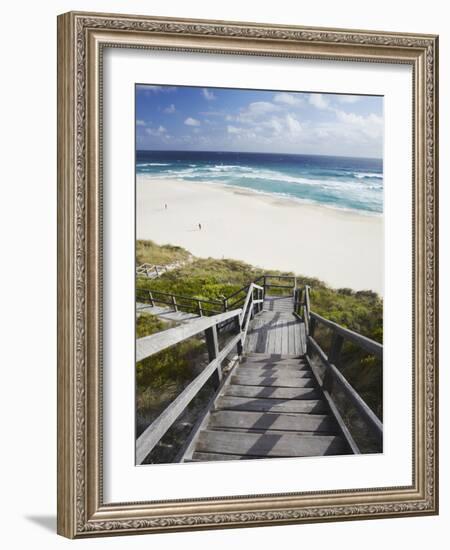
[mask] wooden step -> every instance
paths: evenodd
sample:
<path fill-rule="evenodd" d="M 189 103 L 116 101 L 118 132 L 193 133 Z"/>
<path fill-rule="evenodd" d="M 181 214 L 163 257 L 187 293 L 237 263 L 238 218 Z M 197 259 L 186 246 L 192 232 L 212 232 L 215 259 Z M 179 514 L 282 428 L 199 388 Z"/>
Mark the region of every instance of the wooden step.
<path fill-rule="evenodd" d="M 318 400 L 321 396 L 319 390 L 312 388 L 288 388 L 284 387 L 278 388 L 230 384 L 224 387 L 223 395 L 227 396 L 259 398 L 282 399 L 303 399 Z"/>
<path fill-rule="evenodd" d="M 232 428 L 222 427 L 220 428 L 207 428 L 213 431 L 219 431 L 237 433 L 244 433 L 261 434 L 259 435 L 268 434 L 282 434 L 289 433 L 294 434 L 300 436 L 304 435 L 307 436 L 333 436 L 338 435 L 337 429 L 328 430 L 317 432 L 304 430 L 300 431 L 290 430 L 292 431 L 284 430 L 274 430 L 270 429 L 270 430 L 247 428 Z"/>
<path fill-rule="evenodd" d="M 233 373 L 236 374 L 250 376 L 272 377 L 281 376 L 296 376 L 300 378 L 307 378 L 312 376 L 312 370 L 308 367 L 301 368 L 295 367 L 281 367 L 269 368 L 241 365 Z"/>
<path fill-rule="evenodd" d="M 242 460 L 257 459 L 264 458 L 266 457 L 253 455 L 249 456 L 232 454 L 225 454 L 205 452 L 194 452 L 191 460 L 186 460 L 186 462 L 194 462 L 217 461 Z"/>
<path fill-rule="evenodd" d="M 256 353 L 251 351 L 245 354 L 246 357 L 256 357 L 260 358 L 263 357 L 267 359 L 278 359 L 276 360 L 285 359 L 304 359 L 304 355 L 282 353 L 284 354 L 278 353 Z"/>
<path fill-rule="evenodd" d="M 293 367 L 277 367 L 273 368 L 271 367 L 267 368 L 256 366 L 241 365 L 235 370 L 235 374 L 251 376 L 272 377 L 282 376 L 304 378 L 308 378 L 312 376 L 312 370 L 308 367 L 303 368 Z"/>
<path fill-rule="evenodd" d="M 328 412 L 328 408 L 323 400 L 307 399 L 292 399 L 287 401 L 284 399 L 258 398 L 246 398 L 226 396 L 222 396 L 217 401 L 215 410 L 226 410 L 266 412 L 289 413 L 306 413 L 323 414 Z"/>
<path fill-rule="evenodd" d="M 297 359 L 287 360 L 286 359 L 280 360 L 274 360 L 267 358 L 247 358 L 242 360 L 240 364 L 242 365 L 268 367 L 268 368 L 281 367 L 304 367 L 309 365 L 306 361 Z"/>
<path fill-rule="evenodd" d="M 251 367 L 272 368 L 310 368 L 306 361 L 294 360 L 289 360 L 273 361 L 266 359 L 259 359 L 249 358 L 244 360 L 239 364 Z"/>
<path fill-rule="evenodd" d="M 246 354 L 244 358 L 244 362 L 269 363 L 274 363 L 272 362 L 281 363 L 292 363 L 296 364 L 301 363 L 305 363 L 306 359 L 303 357 L 293 356 L 289 357 L 271 356 L 262 354 L 259 356 L 252 355 L 252 356 Z"/>
<path fill-rule="evenodd" d="M 233 411 L 227 411 L 223 410 L 211 413 L 209 422 L 208 429 L 221 429 L 225 428 L 234 429 L 275 430 L 299 432 L 326 432 L 331 433 L 336 431 L 336 423 L 330 416 L 311 414 L 288 414 Z"/>
<path fill-rule="evenodd" d="M 274 377 L 266 376 L 255 376 L 239 374 L 231 376 L 231 383 L 235 384 L 259 386 L 282 387 L 291 387 L 302 388 L 313 387 L 315 386 L 315 382 L 313 378 L 302 378 L 295 376 L 278 376 Z"/>
<path fill-rule="evenodd" d="M 282 434 L 257 434 L 237 432 L 227 432 L 204 430 L 199 436 L 196 451 L 200 452 L 225 453 L 250 456 L 281 457 L 316 456 L 339 454 L 345 453 L 347 449 L 344 441 L 339 436 L 297 435 L 288 433 Z"/>

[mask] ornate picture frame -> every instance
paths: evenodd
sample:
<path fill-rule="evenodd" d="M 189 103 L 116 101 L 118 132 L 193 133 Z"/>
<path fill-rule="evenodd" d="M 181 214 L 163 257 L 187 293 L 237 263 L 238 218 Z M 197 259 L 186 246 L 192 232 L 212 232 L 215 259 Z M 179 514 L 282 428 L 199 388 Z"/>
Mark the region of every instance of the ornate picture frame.
<path fill-rule="evenodd" d="M 220 528 L 438 514 L 438 274 L 438 37 L 431 35 L 311 28 L 278 25 L 71 12 L 58 17 L 58 533 L 70 538 Z M 105 503 L 103 497 L 103 474 L 102 325 L 103 321 L 102 212 L 103 161 L 102 154 L 102 56 L 105 47 L 225 54 L 403 64 L 412 67 L 413 82 L 412 227 L 413 274 L 412 381 L 413 408 L 412 429 L 412 485 L 401 486 L 241 496 L 168 500 L 153 500 L 150 493 L 147 502 Z"/>

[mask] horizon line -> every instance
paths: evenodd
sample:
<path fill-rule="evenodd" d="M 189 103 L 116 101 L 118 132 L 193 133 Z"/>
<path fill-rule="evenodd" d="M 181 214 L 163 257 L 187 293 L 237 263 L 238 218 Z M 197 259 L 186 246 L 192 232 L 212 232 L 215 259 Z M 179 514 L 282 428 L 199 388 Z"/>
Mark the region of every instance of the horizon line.
<path fill-rule="evenodd" d="M 357 158 L 371 160 L 378 160 L 383 161 L 383 157 L 352 156 L 348 155 L 334 155 L 330 154 L 308 153 L 294 153 L 274 152 L 252 151 L 239 151 L 235 150 L 231 151 L 223 150 L 204 150 L 182 149 L 135 149 L 135 153 L 142 152 L 153 152 L 157 153 L 172 152 L 179 152 L 183 153 L 187 152 L 202 153 L 233 153 L 256 154 L 278 155 L 295 156 L 315 156 L 324 157 L 347 158 Z"/>

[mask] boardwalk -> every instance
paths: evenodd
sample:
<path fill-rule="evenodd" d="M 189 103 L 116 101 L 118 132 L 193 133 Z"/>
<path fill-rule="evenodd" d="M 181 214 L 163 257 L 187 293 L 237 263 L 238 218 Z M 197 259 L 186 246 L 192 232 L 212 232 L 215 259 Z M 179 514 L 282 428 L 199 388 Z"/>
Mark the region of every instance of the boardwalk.
<path fill-rule="evenodd" d="M 262 312 L 251 321 L 246 341 L 243 360 L 235 369 L 217 396 L 212 407 L 183 456 L 182 461 L 203 461 L 259 458 L 266 457 L 292 457 L 347 453 L 352 451 L 341 436 L 336 420 L 332 414 L 312 371 L 305 359 L 306 339 L 304 324 L 293 315 L 293 297 L 266 296 Z"/>
<path fill-rule="evenodd" d="M 204 333 L 210 362 L 201 372 L 146 429 L 137 440 L 136 451 L 137 463 L 142 464 L 148 455 L 210 379 L 217 390 L 199 418 L 175 460 L 183 462 L 353 454 L 360 451 L 334 400 L 334 387 L 339 390 L 340 400 L 345 399 L 358 416 L 373 440 L 371 452 L 383 452 L 383 424 L 336 367 L 345 340 L 383 361 L 383 345 L 341 326 L 310 310 L 309 286 L 298 288 L 294 277 L 265 275 L 224 301 L 222 312 L 202 317 L 203 304 L 218 308 L 222 303 L 194 299 L 199 314 L 177 311 L 177 298 L 187 299 L 168 294 L 162 296 L 174 308 L 156 307 L 150 290 L 147 297 L 153 305 L 139 304 L 137 312 L 147 311 L 167 319 L 181 321 L 179 326 L 137 340 L 136 361 L 141 360 L 190 338 Z M 331 347 L 327 354 L 314 338 L 316 324 L 321 324 L 331 332 Z M 290 296 L 273 296 L 268 291 L 273 288 L 293 289 Z M 292 286 L 270 281 L 270 277 L 294 281 Z M 310 359 L 314 356 L 321 366 L 321 373 Z"/>
<path fill-rule="evenodd" d="M 292 297 L 285 297 L 265 296 L 263 307 L 263 311 L 252 321 L 246 340 L 245 351 L 252 353 L 260 353 L 302 355 L 306 352 L 306 337 L 304 324 L 299 322 L 293 315 L 294 306 Z"/>

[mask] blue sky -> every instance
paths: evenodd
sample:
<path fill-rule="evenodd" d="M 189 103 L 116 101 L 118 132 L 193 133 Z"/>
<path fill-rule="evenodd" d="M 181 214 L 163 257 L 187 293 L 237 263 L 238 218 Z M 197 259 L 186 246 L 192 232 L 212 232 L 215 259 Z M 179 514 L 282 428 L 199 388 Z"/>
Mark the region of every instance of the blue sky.
<path fill-rule="evenodd" d="M 334 155 L 382 158 L 383 142 L 383 101 L 382 97 L 295 92 L 260 91 L 219 88 L 136 85 L 136 141 L 138 149 L 169 150 L 234 151 Z"/>

